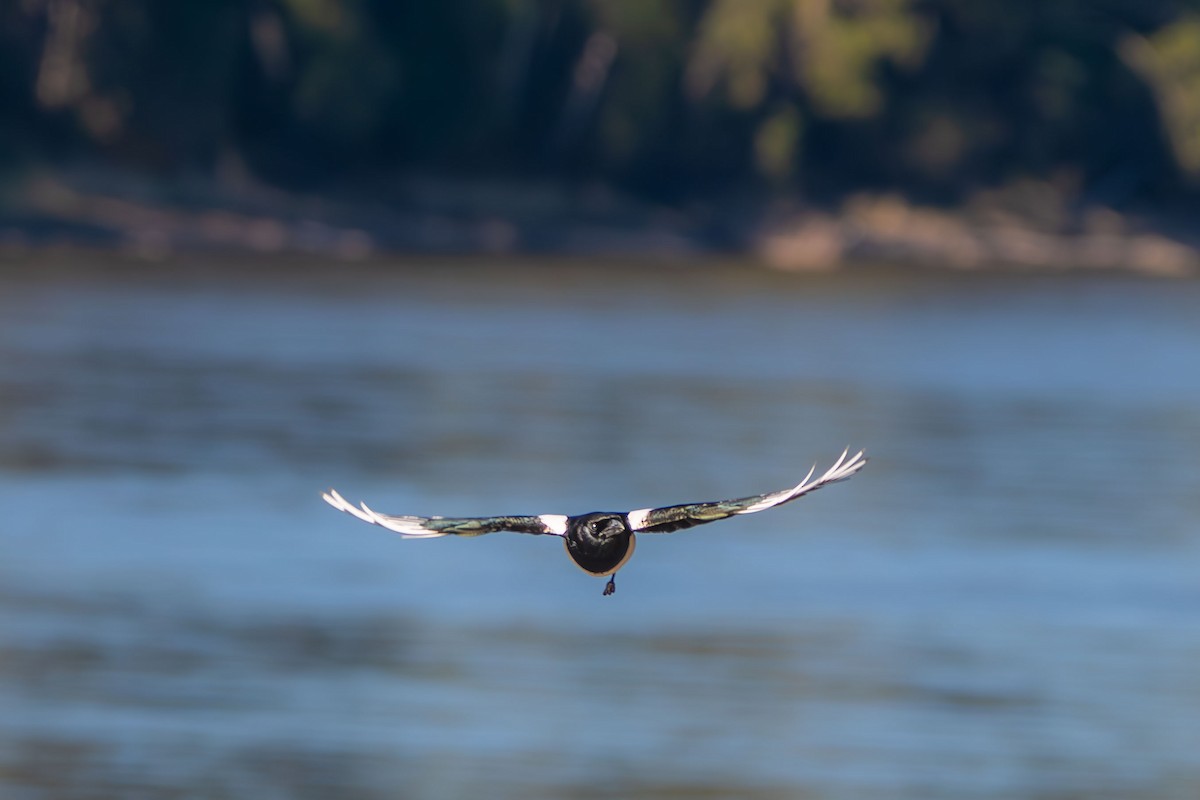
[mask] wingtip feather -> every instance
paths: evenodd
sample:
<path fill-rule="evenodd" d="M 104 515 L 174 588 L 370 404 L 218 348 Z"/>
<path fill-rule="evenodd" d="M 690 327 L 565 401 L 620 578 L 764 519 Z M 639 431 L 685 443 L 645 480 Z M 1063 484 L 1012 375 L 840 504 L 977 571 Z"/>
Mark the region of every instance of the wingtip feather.
<path fill-rule="evenodd" d="M 815 463 L 803 480 L 791 489 L 767 495 L 761 500 L 737 513 L 744 514 L 757 512 L 782 504 L 799 497 L 824 485 L 845 479 L 859 471 L 868 460 L 864 455 L 865 451 L 861 450 L 851 457 L 848 446 L 831 467 L 816 480 L 812 479 L 816 469 Z"/>
<path fill-rule="evenodd" d="M 373 510 L 363 502 L 356 506 L 350 503 L 333 488 L 321 494 L 322 499 L 334 509 L 350 515 L 364 522 L 382 527 L 406 538 L 431 538 L 445 535 L 438 532 L 425 530 L 416 525 L 406 524 L 403 518 L 388 517 Z"/>

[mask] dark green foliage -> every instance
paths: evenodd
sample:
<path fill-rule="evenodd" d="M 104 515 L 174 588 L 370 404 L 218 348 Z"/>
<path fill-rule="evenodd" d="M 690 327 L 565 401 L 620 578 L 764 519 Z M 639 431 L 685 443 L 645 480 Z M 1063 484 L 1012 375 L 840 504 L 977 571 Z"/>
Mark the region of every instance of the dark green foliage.
<path fill-rule="evenodd" d="M 598 181 L 654 198 L 681 202 L 735 194 L 803 194 L 831 199 L 858 189 L 892 190 L 951 202 L 984 187 L 1030 176 L 1059 182 L 1081 198 L 1113 203 L 1190 187 L 1200 164 L 1200 16 L 1185 3 L 1150 0 L 1007 2 L 996 0 L 345 0 L 23 0 L 0 4 L 0 157 L 10 162 L 31 158 L 104 157 L 142 170 L 207 172 L 232 159 L 268 183 L 310 187 L 382 173 Z"/>

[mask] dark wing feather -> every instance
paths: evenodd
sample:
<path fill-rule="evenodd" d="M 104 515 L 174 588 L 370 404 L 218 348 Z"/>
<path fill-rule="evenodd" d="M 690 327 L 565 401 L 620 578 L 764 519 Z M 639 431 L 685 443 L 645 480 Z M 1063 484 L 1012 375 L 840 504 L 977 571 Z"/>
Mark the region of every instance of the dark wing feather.
<path fill-rule="evenodd" d="M 734 515 L 753 513 L 791 501 L 822 486 L 848 478 L 862 468 L 867 461 L 861 451 L 848 459 L 848 449 L 827 472 L 811 481 L 815 466 L 799 484 L 786 490 L 730 500 L 679 505 L 666 507 L 631 511 L 627 516 L 631 529 L 639 533 L 667 533 L 727 518 Z"/>
<path fill-rule="evenodd" d="M 363 503 L 358 506 L 353 506 L 335 491 L 331 490 L 321 496 L 328 504 L 363 521 L 380 526 L 409 538 L 432 538 L 450 535 L 465 536 L 469 537 L 504 531 L 541 535 L 562 535 L 565 530 L 566 517 L 558 515 L 522 516 L 506 516 L 471 518 L 396 516 L 378 513 L 372 510 Z"/>

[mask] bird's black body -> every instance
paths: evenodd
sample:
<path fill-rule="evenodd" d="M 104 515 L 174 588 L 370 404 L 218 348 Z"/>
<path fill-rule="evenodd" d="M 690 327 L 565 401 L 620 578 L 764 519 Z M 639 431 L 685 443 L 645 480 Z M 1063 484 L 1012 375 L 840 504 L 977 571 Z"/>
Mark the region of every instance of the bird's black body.
<path fill-rule="evenodd" d="M 323 499 L 336 509 L 350 514 L 363 521 L 384 527 L 408 538 L 434 538 L 448 535 L 475 536 L 501 531 L 562 537 L 568 554 L 580 568 L 592 575 L 609 578 L 603 594 L 608 595 L 615 591 L 615 574 L 633 555 L 637 533 L 668 533 L 746 513 L 753 513 L 788 502 L 824 485 L 845 479 L 858 471 L 867 462 L 862 452 L 848 459 L 848 450 L 823 476 L 811 481 L 815 467 L 795 488 L 731 500 L 677 505 L 634 510 L 627 513 L 595 512 L 574 516 L 547 514 L 533 516 L 455 517 L 396 516 L 376 513 L 364 504 L 353 506 L 333 490 L 324 494 Z"/>
<path fill-rule="evenodd" d="M 578 566 L 588 573 L 598 576 L 611 576 L 626 563 L 634 551 L 636 539 L 624 514 L 594 512 L 569 518 L 563 538 L 568 553 Z M 611 578 L 604 594 L 611 594 L 615 589 L 615 580 Z"/>

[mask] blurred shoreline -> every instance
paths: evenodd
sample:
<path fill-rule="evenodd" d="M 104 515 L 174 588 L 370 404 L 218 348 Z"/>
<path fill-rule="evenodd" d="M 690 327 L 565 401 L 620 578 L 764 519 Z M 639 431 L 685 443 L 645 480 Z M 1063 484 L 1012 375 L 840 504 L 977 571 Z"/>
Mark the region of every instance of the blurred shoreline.
<path fill-rule="evenodd" d="M 805 206 L 797 202 L 698 204 L 683 210 L 656 206 L 601 188 L 496 181 L 468 182 L 437 178 L 398 181 L 382 190 L 303 194 L 283 191 L 242 178 L 218 181 L 197 177 L 166 181 L 104 166 L 32 171 L 11 182 L 0 204 L 0 255 L 10 257 L 29 251 L 77 248 L 108 251 L 150 261 L 188 253 L 303 255 L 347 261 L 390 255 L 533 255 L 613 257 L 679 261 L 701 258 L 748 257 L 780 271 L 823 272 L 863 263 L 901 268 L 1050 271 L 1116 271 L 1168 277 L 1200 275 L 1200 237 L 1190 230 L 1184 214 L 1133 215 L 1099 207 L 1076 209 L 1051 184 L 1030 181 L 980 195 L 957 209 L 920 205 L 894 194 L 858 194 L 836 207 Z"/>

